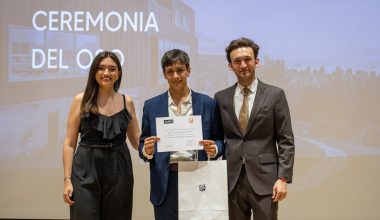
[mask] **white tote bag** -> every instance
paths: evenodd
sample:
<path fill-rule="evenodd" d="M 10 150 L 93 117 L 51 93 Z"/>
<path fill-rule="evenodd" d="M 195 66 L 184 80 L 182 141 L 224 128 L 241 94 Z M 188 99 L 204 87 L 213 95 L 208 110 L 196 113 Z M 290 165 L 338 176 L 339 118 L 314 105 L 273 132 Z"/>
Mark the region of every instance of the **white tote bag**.
<path fill-rule="evenodd" d="M 225 160 L 217 160 L 215 161 L 183 161 L 178 163 L 178 180 L 179 202 L 178 206 L 179 210 L 179 220 L 228 220 L 228 196 L 227 173 L 227 166 Z"/>

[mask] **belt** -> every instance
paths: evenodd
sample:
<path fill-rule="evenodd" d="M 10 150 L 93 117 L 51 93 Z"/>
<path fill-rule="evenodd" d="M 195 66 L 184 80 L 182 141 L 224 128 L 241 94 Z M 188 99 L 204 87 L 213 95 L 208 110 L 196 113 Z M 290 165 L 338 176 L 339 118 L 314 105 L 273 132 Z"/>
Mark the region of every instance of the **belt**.
<path fill-rule="evenodd" d="M 79 143 L 79 146 L 83 147 L 104 148 L 111 148 L 117 146 L 123 145 L 123 143 L 105 143 L 97 144 L 93 143 L 95 144 L 89 143 Z"/>
<path fill-rule="evenodd" d="M 173 163 L 169 165 L 170 170 L 173 171 L 178 171 L 178 163 Z"/>

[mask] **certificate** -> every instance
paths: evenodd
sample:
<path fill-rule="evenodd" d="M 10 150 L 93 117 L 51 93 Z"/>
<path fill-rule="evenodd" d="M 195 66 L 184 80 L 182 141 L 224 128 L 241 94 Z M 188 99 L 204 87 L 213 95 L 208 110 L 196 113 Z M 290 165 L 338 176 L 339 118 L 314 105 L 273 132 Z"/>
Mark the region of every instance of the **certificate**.
<path fill-rule="evenodd" d="M 161 139 L 157 143 L 157 151 L 160 152 L 177 151 L 192 150 L 203 149 L 203 146 L 198 143 L 203 139 L 202 130 L 202 123 L 200 115 L 194 115 L 192 116 L 164 117 L 156 118 L 156 124 L 157 136 Z"/>

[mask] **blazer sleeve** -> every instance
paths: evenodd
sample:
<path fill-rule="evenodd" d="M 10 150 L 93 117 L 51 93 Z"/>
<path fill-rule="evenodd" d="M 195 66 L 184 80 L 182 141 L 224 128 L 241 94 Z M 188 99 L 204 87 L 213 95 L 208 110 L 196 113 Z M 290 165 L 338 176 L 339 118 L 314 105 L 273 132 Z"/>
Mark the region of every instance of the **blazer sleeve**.
<path fill-rule="evenodd" d="M 291 183 L 292 181 L 294 160 L 295 152 L 295 148 L 294 137 L 292 129 L 290 112 L 289 108 L 284 91 L 280 89 L 280 92 L 277 97 L 275 104 L 275 132 L 276 140 L 278 148 L 278 161 L 279 163 L 278 178 L 286 178 L 287 182 Z"/>
<path fill-rule="evenodd" d="M 213 158 L 211 159 L 217 159 L 221 156 L 224 155 L 225 148 L 224 141 L 224 136 L 222 124 L 221 119 L 220 110 L 218 104 L 216 100 L 213 101 L 212 121 L 211 130 L 212 140 L 214 140 L 218 149 L 218 154 Z"/>
<path fill-rule="evenodd" d="M 139 153 L 139 157 L 145 161 L 150 161 L 143 155 L 142 151 L 144 144 L 145 137 L 146 138 L 151 136 L 150 125 L 149 111 L 148 110 L 147 104 L 145 101 L 143 109 L 142 125 L 141 134 L 139 142 L 139 149 L 138 147 Z"/>

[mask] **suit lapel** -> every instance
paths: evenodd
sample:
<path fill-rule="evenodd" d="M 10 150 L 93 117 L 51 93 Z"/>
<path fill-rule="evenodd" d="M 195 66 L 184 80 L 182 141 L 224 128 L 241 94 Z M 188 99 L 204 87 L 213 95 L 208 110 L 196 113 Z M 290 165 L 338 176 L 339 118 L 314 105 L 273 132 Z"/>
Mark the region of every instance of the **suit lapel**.
<path fill-rule="evenodd" d="M 168 107 L 168 91 L 159 96 L 159 105 L 157 107 L 157 113 L 156 117 L 167 117 L 169 116 Z"/>
<path fill-rule="evenodd" d="M 203 106 L 201 101 L 199 100 L 200 98 L 199 93 L 197 93 L 193 91 L 191 91 L 192 93 L 192 105 L 193 115 L 202 115 L 203 110 Z"/>
<path fill-rule="evenodd" d="M 235 89 L 237 85 L 237 83 L 234 83 L 236 84 L 232 86 L 227 89 L 226 95 L 225 99 L 227 103 L 226 102 L 225 108 L 226 106 L 226 111 L 227 111 L 234 125 L 238 131 L 239 133 L 240 131 L 239 121 L 235 113 L 234 103 L 234 99 Z"/>
<path fill-rule="evenodd" d="M 168 105 L 168 91 L 159 96 L 158 104 L 155 116 L 153 120 L 154 120 L 155 129 L 156 127 L 156 123 L 155 118 L 160 117 L 167 117 L 169 116 Z M 157 157 L 162 158 L 163 158 L 164 161 L 169 161 L 168 159 L 170 155 L 170 152 L 162 152 L 158 154 Z M 167 164 L 169 167 L 169 162 Z"/>
<path fill-rule="evenodd" d="M 254 123 L 254 121 L 256 117 L 264 102 L 266 92 L 266 88 L 264 84 L 260 81 L 258 79 L 258 84 L 255 98 L 251 113 L 249 119 L 247 127 L 247 134 L 249 131 L 252 127 Z"/>

